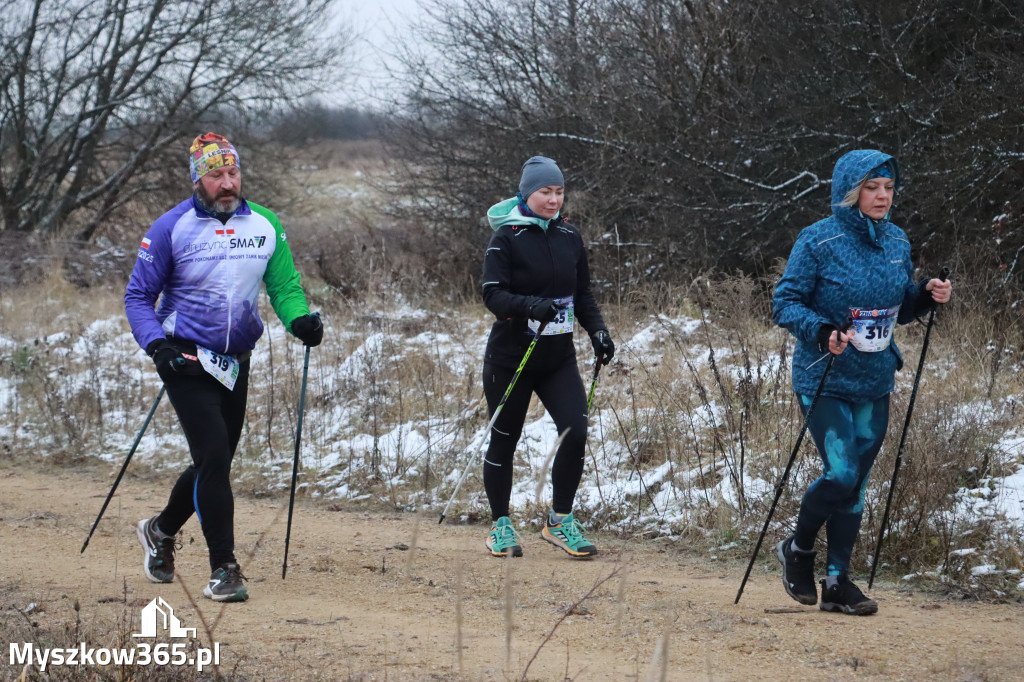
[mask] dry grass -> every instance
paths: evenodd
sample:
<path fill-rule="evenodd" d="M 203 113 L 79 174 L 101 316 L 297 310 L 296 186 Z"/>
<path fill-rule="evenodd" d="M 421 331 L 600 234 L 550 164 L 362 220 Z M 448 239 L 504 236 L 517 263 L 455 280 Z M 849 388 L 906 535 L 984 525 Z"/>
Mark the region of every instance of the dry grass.
<path fill-rule="evenodd" d="M 9 643 L 32 643 L 35 649 L 77 649 L 83 645 L 88 649 L 134 649 L 137 643 L 132 634 L 140 630 L 139 613 L 148 600 L 134 598 L 124 582 L 118 611 L 108 620 L 94 618 L 82 620 L 78 599 L 66 594 L 55 602 L 51 600 L 45 604 L 31 602 L 18 592 L 16 586 L 4 585 L 0 594 L 0 638 Z M 42 679 L 72 682 L 82 680 L 117 680 L 127 682 L 147 682 L 171 679 L 182 681 L 223 679 L 221 672 L 211 667 L 200 673 L 190 666 L 132 665 L 50 665 L 42 674 L 35 663 L 20 669 L 6 667 L 2 678 L 23 680 Z M 250 674 L 237 668 L 226 672 L 231 680 L 250 680 Z M 191 639 L 187 642 L 187 655 L 195 658 L 196 648 L 203 645 L 199 640 Z M 160 643 L 171 644 L 171 640 L 164 638 L 150 643 L 154 647 Z M 15 604 L 32 605 L 31 611 L 25 606 L 20 607 Z"/>
<path fill-rule="evenodd" d="M 601 373 L 593 418 L 595 435 L 590 438 L 586 481 L 595 483 L 599 499 L 580 504 L 590 526 L 704 546 L 722 557 L 742 557 L 752 545 L 801 422 L 789 383 L 790 337 L 768 323 L 770 300 L 761 281 L 739 277 L 697 280 L 687 288 L 654 287 L 630 292 L 621 305 L 604 305 L 619 351 L 616 362 Z M 412 301 L 426 298 L 386 263 L 364 264 L 366 278 L 378 283 L 358 298 L 337 296 L 314 277 L 306 280 L 313 306 L 324 311 L 329 338 L 312 356 L 299 494 L 332 497 L 345 488 L 345 503 L 405 510 L 444 503 L 453 483 L 444 477 L 465 467 L 473 437 L 487 420 L 479 389 L 479 343 L 486 334 L 488 316 L 478 302 L 404 306 L 400 291 Z M 1000 438 L 1019 423 L 1024 386 L 1015 332 L 963 302 L 945 309 L 936 327 L 903 462 L 884 559 L 893 566 L 882 577 L 932 573 L 965 594 L 984 597 L 1012 594 L 1019 577 L 1003 573 L 975 576 L 971 570 L 984 560 L 1003 570 L 1019 568 L 1022 534 L 997 516 L 967 515 L 961 496 L 969 489 L 976 497 L 1022 464 L 1020 453 L 1000 450 Z M 0 409 L 7 425 L 5 457 L 50 454 L 54 463 L 82 460 L 96 453 L 120 461 L 156 391 L 156 378 L 123 321 L 120 285 L 83 291 L 56 276 L 0 295 L 0 327 L 12 342 L 0 349 Z M 282 335 L 278 321 L 269 319 L 251 386 L 248 415 L 234 469 L 237 493 L 262 496 L 286 493 L 298 396 L 302 347 Z M 908 365 L 898 376 L 889 435 L 868 489 L 863 532 L 853 559 L 856 572 L 869 568 L 923 330 L 911 324 L 898 337 Z M 180 466 L 184 453 L 172 411 L 158 411 L 135 471 Z M 777 536 L 788 532 L 804 489 L 821 471 L 810 443 L 796 465 L 771 527 Z M 458 502 L 466 521 L 485 516 L 485 502 L 470 478 L 470 499 Z M 544 501 L 517 510 L 527 521 L 541 515 Z M 538 468 L 521 474 L 532 476 L 531 492 L 543 480 Z M 579 338 L 581 358 L 589 357 L 587 341 Z M 972 547 L 974 555 L 951 555 L 951 551 Z M 535 404 L 530 421 L 544 414 Z M 524 448 L 519 463 L 531 467 Z"/>

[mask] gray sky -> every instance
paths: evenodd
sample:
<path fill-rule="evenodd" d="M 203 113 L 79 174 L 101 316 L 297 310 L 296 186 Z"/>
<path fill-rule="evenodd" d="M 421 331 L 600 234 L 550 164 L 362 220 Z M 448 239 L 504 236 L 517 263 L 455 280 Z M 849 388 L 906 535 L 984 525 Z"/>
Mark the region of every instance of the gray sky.
<path fill-rule="evenodd" d="M 362 36 L 353 45 L 352 74 L 347 92 L 338 94 L 337 103 L 372 108 L 375 95 L 387 89 L 386 77 L 381 66 L 381 60 L 386 60 L 386 53 L 393 51 L 390 46 L 395 36 L 407 35 L 407 30 L 411 23 L 425 16 L 419 5 L 426 0 L 340 0 L 338 11 L 339 18 Z"/>

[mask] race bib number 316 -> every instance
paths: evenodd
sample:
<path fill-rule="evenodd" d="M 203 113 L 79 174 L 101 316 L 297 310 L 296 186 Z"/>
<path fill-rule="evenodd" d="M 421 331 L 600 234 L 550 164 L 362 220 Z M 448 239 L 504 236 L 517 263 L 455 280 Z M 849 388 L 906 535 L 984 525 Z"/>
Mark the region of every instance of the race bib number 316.
<path fill-rule="evenodd" d="M 888 348 L 891 342 L 900 306 L 890 308 L 880 309 L 851 309 L 850 314 L 852 326 L 849 332 L 851 342 L 856 349 L 862 352 L 879 352 Z"/>

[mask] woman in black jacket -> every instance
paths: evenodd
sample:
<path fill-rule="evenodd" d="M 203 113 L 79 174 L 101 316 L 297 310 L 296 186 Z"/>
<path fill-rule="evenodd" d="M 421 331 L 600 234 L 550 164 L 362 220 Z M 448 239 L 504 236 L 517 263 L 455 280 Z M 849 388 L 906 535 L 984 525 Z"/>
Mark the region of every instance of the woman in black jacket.
<path fill-rule="evenodd" d="M 568 431 L 557 451 L 552 467 L 552 506 L 541 536 L 576 559 L 594 556 L 598 550 L 583 535 L 583 529 L 572 514 L 573 501 L 583 472 L 587 427 L 587 399 L 577 366 L 572 334 L 575 319 L 589 332 L 596 356 L 604 365 L 611 361 L 615 349 L 590 288 L 590 276 L 583 242 L 579 232 L 559 215 L 564 199 L 564 179 L 553 159 L 537 156 L 525 162 L 517 196 L 499 203 L 489 209 L 487 216 L 494 233 L 486 250 L 483 275 L 483 302 L 497 316 L 487 344 L 483 370 L 484 388 L 490 415 L 496 409 L 537 330 L 545 323 L 542 334 L 493 427 L 484 465 L 484 483 L 492 513 L 493 524 L 486 545 L 493 556 L 522 556 L 521 541 L 509 518 L 513 457 L 533 392 L 537 395 L 554 420 L 559 433 Z"/>

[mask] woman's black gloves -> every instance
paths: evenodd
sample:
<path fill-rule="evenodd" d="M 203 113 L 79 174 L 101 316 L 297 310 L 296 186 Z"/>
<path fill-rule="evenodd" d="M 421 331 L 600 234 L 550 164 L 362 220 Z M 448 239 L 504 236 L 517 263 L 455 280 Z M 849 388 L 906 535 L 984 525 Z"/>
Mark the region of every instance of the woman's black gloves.
<path fill-rule="evenodd" d="M 830 350 L 829 346 L 831 334 L 838 330 L 833 324 L 824 324 L 819 327 L 817 335 L 818 352 L 822 353 L 829 352 Z"/>
<path fill-rule="evenodd" d="M 608 365 L 614 356 L 615 347 L 607 330 L 601 329 L 592 333 L 590 336 L 596 357 L 603 365 Z"/>
<path fill-rule="evenodd" d="M 549 298 L 543 298 L 537 300 L 530 308 L 530 318 L 539 322 L 552 322 L 558 315 L 560 309 L 554 300 Z"/>

